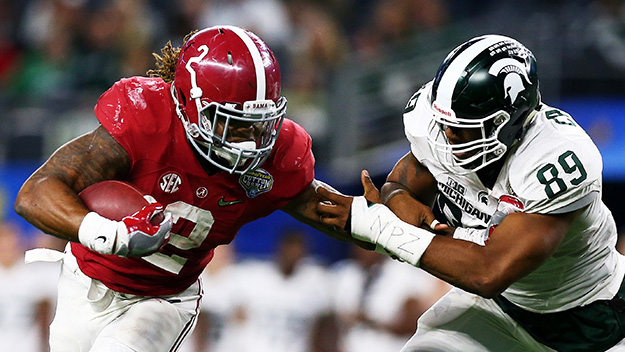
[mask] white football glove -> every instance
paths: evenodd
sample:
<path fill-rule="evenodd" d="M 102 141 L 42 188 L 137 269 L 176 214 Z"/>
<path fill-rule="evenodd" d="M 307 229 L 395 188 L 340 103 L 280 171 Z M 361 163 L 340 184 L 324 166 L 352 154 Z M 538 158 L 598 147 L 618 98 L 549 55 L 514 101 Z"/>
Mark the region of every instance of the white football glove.
<path fill-rule="evenodd" d="M 153 203 L 145 206 L 137 212 L 118 221 L 105 218 L 95 212 L 91 212 L 87 214 L 80 225 L 78 235 L 80 243 L 92 250 L 105 254 L 113 254 L 123 257 L 141 257 L 154 253 L 164 245 L 169 239 L 171 229 L 173 225 L 171 214 L 163 211 L 163 206 L 159 203 Z M 150 223 L 153 217 L 162 213 L 165 217 L 157 226 Z"/>
<path fill-rule="evenodd" d="M 508 215 L 517 212 L 522 212 L 524 209 L 524 205 L 517 197 L 510 195 L 504 195 L 500 197 L 496 210 L 488 224 L 486 229 L 465 228 L 456 228 L 452 238 L 469 241 L 484 246 L 488 243 L 490 236 L 494 230 L 503 220 Z"/>

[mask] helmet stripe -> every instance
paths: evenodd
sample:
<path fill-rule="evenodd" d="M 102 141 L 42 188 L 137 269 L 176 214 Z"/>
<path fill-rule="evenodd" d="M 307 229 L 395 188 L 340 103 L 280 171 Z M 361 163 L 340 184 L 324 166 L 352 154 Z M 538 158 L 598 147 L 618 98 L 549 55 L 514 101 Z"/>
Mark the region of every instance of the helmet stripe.
<path fill-rule="evenodd" d="M 452 109 L 451 108 L 453 92 L 458 82 L 458 79 L 469 64 L 480 54 L 486 49 L 494 44 L 506 40 L 510 39 L 506 37 L 497 35 L 484 36 L 484 39 L 476 42 L 460 53 L 451 63 L 442 76 L 436 94 L 436 99 L 439 105 Z"/>
<path fill-rule="evenodd" d="M 223 27 L 231 30 L 240 37 L 247 47 L 251 55 L 254 64 L 256 75 L 256 81 L 257 87 L 256 96 L 256 100 L 266 100 L 266 80 L 265 69 L 259 49 L 249 35 L 245 31 L 240 28 L 232 26 L 223 26 Z"/>

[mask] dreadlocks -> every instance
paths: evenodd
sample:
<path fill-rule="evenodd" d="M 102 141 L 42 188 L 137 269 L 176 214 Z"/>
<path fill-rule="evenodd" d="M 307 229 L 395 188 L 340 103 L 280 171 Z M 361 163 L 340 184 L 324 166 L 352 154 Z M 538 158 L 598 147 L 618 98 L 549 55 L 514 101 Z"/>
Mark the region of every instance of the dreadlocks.
<path fill-rule="evenodd" d="M 156 61 L 156 68 L 147 71 L 147 75 L 151 77 L 161 77 L 166 83 L 172 83 L 175 76 L 175 70 L 177 62 L 181 49 L 181 48 L 172 46 L 171 41 L 168 41 L 165 46 L 161 50 L 161 55 L 156 53 L 152 53 Z M 198 32 L 198 30 L 194 30 L 184 37 L 183 41 L 185 44 L 192 35 Z"/>

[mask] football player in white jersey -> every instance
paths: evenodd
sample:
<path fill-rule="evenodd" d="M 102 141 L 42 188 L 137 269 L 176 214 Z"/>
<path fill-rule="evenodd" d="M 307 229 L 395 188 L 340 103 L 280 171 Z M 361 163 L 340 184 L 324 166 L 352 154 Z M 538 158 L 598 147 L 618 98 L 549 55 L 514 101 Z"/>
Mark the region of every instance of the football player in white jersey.
<path fill-rule="evenodd" d="M 287 228 L 279 235 L 274 260 L 252 259 L 244 260 L 236 264 L 231 277 L 230 298 L 234 317 L 226 324 L 226 330 L 234 337 L 225 351 L 250 352 L 294 352 L 333 351 L 335 343 L 333 334 L 336 329 L 332 315 L 330 276 L 326 269 L 310 256 L 305 234 L 296 229 Z"/>
<path fill-rule="evenodd" d="M 366 240 L 399 259 L 421 268 L 456 286 L 419 319 L 417 332 L 401 351 L 605 351 L 625 338 L 625 287 L 623 283 L 625 260 L 615 249 L 617 230 L 611 213 L 602 202 L 602 158 L 594 143 L 568 113 L 541 103 L 535 57 L 527 48 L 514 39 L 497 35 L 486 35 L 472 39 L 453 50 L 442 63 L 433 81 L 423 86 L 408 102 L 404 116 L 405 131 L 412 149 L 394 166 L 379 194 L 365 170 L 361 176 L 366 196 L 349 197 L 321 188 L 317 191 L 329 200 L 317 205 L 327 213 L 322 217 L 327 224 L 347 227 L 353 237 Z"/>

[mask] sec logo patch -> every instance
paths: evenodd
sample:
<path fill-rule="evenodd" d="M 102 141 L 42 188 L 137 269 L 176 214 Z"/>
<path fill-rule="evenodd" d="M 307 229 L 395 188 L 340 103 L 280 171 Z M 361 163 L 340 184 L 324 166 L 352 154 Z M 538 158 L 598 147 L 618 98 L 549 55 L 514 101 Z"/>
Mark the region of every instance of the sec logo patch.
<path fill-rule="evenodd" d="M 162 191 L 166 193 L 174 193 L 178 191 L 182 182 L 181 178 L 178 174 L 174 172 L 170 172 L 163 175 L 160 179 L 159 186 Z"/>

